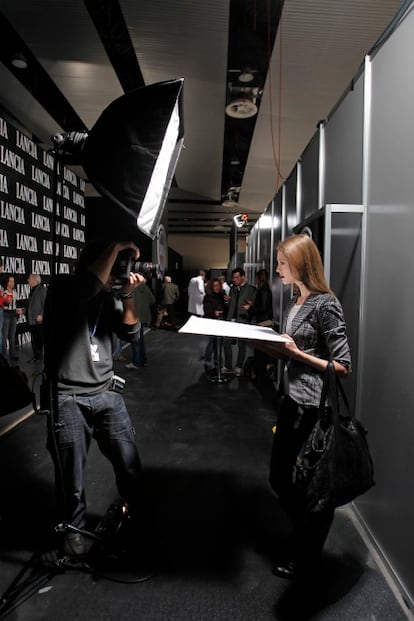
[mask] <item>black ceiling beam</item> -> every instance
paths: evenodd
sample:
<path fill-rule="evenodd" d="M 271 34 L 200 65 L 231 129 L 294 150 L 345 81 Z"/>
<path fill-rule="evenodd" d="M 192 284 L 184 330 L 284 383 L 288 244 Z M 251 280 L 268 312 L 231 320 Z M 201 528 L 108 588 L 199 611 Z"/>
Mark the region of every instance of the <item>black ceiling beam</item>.
<path fill-rule="evenodd" d="M 87 128 L 70 104 L 29 48 L 8 21 L 0 10 L 0 60 L 15 77 L 31 94 L 64 131 L 87 131 Z M 27 69 L 15 68 L 12 63 L 13 56 L 17 53 L 23 54 L 27 62 Z"/>
<path fill-rule="evenodd" d="M 172 204 L 195 205 L 221 205 L 221 200 L 198 199 L 190 199 L 172 198 L 168 197 L 168 203 Z"/>
<path fill-rule="evenodd" d="M 139 87 L 145 86 L 144 80 L 129 33 L 120 5 L 118 0 L 83 0 L 87 9 L 122 87 L 125 93 Z"/>
<path fill-rule="evenodd" d="M 282 7 L 284 0 L 230 0 L 229 35 L 227 66 L 227 90 L 226 103 L 230 103 L 231 95 L 230 83 L 236 86 L 258 87 L 259 91 L 263 90 L 268 70 L 270 57 L 272 52 Z M 221 183 L 222 197 L 226 195 L 230 187 L 241 187 L 257 117 L 257 113 L 254 117 L 237 119 L 225 115 L 222 181 Z M 238 80 L 237 70 L 241 72 L 244 68 L 249 68 L 255 72 L 253 82 L 243 83 Z M 237 165 L 231 164 L 234 156 L 239 160 Z M 255 102 L 260 109 L 260 95 Z"/>

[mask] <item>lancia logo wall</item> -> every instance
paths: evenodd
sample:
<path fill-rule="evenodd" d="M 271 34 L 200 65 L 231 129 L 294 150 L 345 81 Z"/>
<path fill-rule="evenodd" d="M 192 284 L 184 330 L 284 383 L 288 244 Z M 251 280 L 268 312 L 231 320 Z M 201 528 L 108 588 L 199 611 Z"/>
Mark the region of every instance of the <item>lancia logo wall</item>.
<path fill-rule="evenodd" d="M 54 158 L 52 154 L 45 151 L 8 121 L 0 116 L 0 254 L 2 258 L 4 275 L 11 275 L 15 277 L 18 300 L 18 306 L 24 308 L 30 291 L 27 278 L 30 273 L 35 273 L 41 276 L 43 284 L 48 285 L 51 275 L 51 266 L 53 254 L 53 233 L 52 229 L 54 197 L 53 173 L 54 165 Z M 84 182 L 65 166 L 57 184 L 57 212 L 55 222 L 55 239 L 56 273 L 70 273 L 85 242 Z M 18 320 L 18 331 L 20 343 L 25 340 L 24 335 L 27 329 L 25 316 L 21 315 Z"/>

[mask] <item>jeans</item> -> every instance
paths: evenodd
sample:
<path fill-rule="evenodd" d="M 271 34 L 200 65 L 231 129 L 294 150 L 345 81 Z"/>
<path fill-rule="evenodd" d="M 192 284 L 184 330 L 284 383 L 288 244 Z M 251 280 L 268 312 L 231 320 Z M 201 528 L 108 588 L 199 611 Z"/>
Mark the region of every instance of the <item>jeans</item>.
<path fill-rule="evenodd" d="M 223 343 L 225 362 L 225 366 L 230 369 L 232 366 L 232 339 L 228 337 L 223 337 Z M 237 339 L 237 345 L 238 347 L 236 363 L 236 367 L 241 368 L 243 367 L 244 362 L 246 354 L 246 341 L 243 339 Z"/>
<path fill-rule="evenodd" d="M 58 412 L 54 412 L 53 431 L 49 420 L 48 448 L 51 453 L 55 465 L 56 487 L 58 503 L 61 517 L 67 522 L 78 528 L 85 528 L 86 501 L 84 485 L 84 479 L 87 456 L 92 438 L 96 440 L 100 450 L 113 466 L 119 493 L 130 505 L 132 512 L 138 505 L 141 474 L 141 465 L 135 442 L 134 431 L 122 395 L 112 391 L 106 391 L 96 395 L 85 396 L 58 394 Z"/>
<path fill-rule="evenodd" d="M 132 361 L 135 366 L 141 367 L 145 365 L 147 361 L 147 357 L 146 352 L 144 337 L 144 326 L 141 324 L 139 340 L 138 342 L 131 342 L 132 356 Z"/>
<path fill-rule="evenodd" d="M 214 362 L 217 363 L 216 357 L 217 347 L 217 338 L 219 337 L 214 336 L 210 336 L 207 344 L 204 356 L 205 363 L 209 364 L 210 365 L 212 364 L 213 354 L 214 356 Z"/>
<path fill-rule="evenodd" d="M 3 308 L 0 308 L 0 353 L 2 350 L 3 344 L 2 337 L 3 325 L 4 317 L 4 313 Z"/>

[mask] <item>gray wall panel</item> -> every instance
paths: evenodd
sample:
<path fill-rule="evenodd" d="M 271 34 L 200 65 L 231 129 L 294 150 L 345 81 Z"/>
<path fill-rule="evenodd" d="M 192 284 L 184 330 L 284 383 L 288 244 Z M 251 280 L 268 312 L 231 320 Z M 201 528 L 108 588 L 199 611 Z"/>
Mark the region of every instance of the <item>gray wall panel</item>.
<path fill-rule="evenodd" d="M 345 96 L 340 105 L 329 119 L 325 125 L 325 190 L 324 203 L 362 204 L 362 166 L 363 144 L 363 76 L 355 82 L 354 88 Z"/>
<path fill-rule="evenodd" d="M 412 11 L 372 60 L 372 113 L 368 176 L 365 303 L 364 308 L 362 364 L 360 373 L 361 417 L 368 427 L 370 443 L 375 463 L 377 486 L 357 502 L 357 506 L 383 551 L 413 600 L 414 588 L 414 563 L 412 551 L 412 525 L 414 521 L 413 485 L 414 465 L 414 349 L 413 326 L 414 290 L 412 285 L 414 266 L 413 242 L 414 222 L 414 161 L 413 156 L 414 134 L 413 112 L 414 108 L 414 86 L 412 62 L 414 51 L 414 14 Z"/>

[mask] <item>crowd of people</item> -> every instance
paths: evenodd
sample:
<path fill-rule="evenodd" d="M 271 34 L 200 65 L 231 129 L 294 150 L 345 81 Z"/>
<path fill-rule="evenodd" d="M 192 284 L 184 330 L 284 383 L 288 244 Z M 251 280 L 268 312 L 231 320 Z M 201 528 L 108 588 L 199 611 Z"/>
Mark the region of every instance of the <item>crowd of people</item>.
<path fill-rule="evenodd" d="M 19 360 L 17 332 L 17 324 L 19 317 L 25 318 L 31 335 L 32 357 L 26 362 L 41 363 L 43 358 L 43 317 L 46 289 L 41 283 L 41 275 L 30 273 L 26 281 L 30 287 L 30 293 L 23 307 L 18 298 L 14 276 L 9 274 L 3 274 L 3 264 L 0 258 L 0 353 L 8 362 L 12 364 Z"/>

